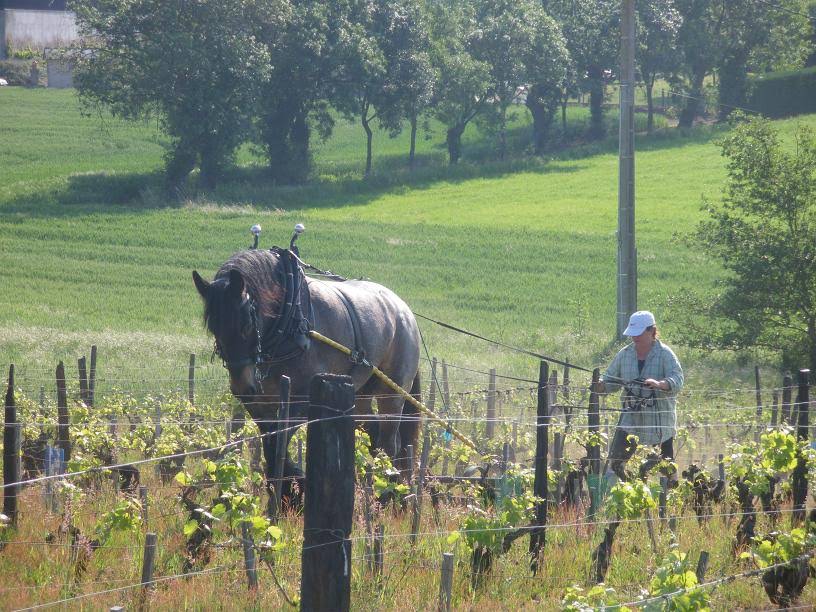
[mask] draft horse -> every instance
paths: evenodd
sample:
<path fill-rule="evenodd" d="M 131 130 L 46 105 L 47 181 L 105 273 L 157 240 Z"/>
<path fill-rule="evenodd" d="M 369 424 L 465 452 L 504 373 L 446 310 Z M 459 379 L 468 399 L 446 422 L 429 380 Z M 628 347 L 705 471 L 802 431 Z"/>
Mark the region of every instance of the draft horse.
<path fill-rule="evenodd" d="M 407 445 L 416 445 L 419 423 L 416 409 L 373 376 L 371 365 L 378 367 L 399 385 L 419 397 L 419 333 L 415 318 L 406 303 L 387 288 L 369 281 L 344 279 L 329 275 L 323 278 L 306 277 L 303 265 L 293 251 L 274 247 L 269 250 L 251 249 L 237 253 L 221 266 L 211 283 L 193 271 L 193 281 L 204 302 L 204 323 L 215 340 L 215 352 L 222 360 L 229 373 L 231 393 L 241 401 L 264 434 L 263 445 L 268 482 L 272 475 L 279 403 L 279 381 L 283 374 L 291 379 L 290 416 L 305 419 L 310 380 L 317 373 L 345 374 L 352 378 L 356 393 L 354 413 L 359 416 L 372 415 L 372 399 L 376 398 L 378 416 L 363 419 L 376 447 L 385 451 L 401 472 L 407 469 Z M 292 501 L 291 482 L 304 476 L 287 455 L 284 473 L 283 497 Z M 311 329 L 352 349 L 352 357 L 309 337 Z M 290 428 L 284 434 L 288 443 L 294 431 Z"/>

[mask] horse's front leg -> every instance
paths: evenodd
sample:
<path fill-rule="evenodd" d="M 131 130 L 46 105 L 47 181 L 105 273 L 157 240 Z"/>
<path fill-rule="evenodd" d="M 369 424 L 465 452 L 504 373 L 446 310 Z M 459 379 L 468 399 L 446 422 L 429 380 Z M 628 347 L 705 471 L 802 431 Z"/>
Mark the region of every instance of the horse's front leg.
<path fill-rule="evenodd" d="M 267 512 L 269 516 L 275 515 L 274 500 L 274 493 L 277 488 L 280 492 L 281 505 L 296 508 L 301 507 L 303 502 L 304 480 L 304 473 L 290 457 L 288 451 L 290 441 L 298 427 L 299 415 L 304 413 L 299 403 L 293 403 L 290 407 L 290 420 L 287 424 L 280 422 L 277 418 L 266 420 L 262 433 L 268 434 L 263 437 L 263 448 L 266 467 L 265 473 L 268 498 Z M 277 446 L 280 439 L 284 445 L 284 456 L 282 480 L 276 483 L 276 474 Z"/>

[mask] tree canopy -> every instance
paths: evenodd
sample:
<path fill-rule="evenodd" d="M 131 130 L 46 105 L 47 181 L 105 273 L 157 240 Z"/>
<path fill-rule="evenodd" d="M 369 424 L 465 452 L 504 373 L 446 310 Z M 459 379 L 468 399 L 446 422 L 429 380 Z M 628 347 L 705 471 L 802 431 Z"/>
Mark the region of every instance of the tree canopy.
<path fill-rule="evenodd" d="M 816 372 L 816 135 L 805 126 L 798 129 L 794 148 L 783 145 L 775 129 L 767 120 L 755 118 L 738 124 L 722 142 L 723 155 L 727 158 L 728 180 L 721 203 L 706 202 L 707 220 L 701 223 L 691 243 L 702 247 L 721 261 L 727 273 L 714 300 L 695 299 L 685 310 L 689 317 L 683 326 L 688 331 L 688 340 L 697 345 L 724 348 L 765 347 L 781 351 L 786 362 L 793 367 L 805 362 Z"/>

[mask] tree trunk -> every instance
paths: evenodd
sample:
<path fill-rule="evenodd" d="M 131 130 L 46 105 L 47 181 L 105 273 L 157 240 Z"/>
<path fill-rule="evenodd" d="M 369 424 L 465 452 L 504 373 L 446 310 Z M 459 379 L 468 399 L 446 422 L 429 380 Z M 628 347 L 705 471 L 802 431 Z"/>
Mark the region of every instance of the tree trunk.
<path fill-rule="evenodd" d="M 553 118 L 554 108 L 547 106 L 542 99 L 540 86 L 534 85 L 529 89 L 525 104 L 530 112 L 533 120 L 532 131 L 532 140 L 535 154 L 539 155 L 544 153 L 549 133 Z M 564 123 L 564 130 L 566 133 L 566 106 L 565 99 L 562 97 L 562 120 Z"/>
<path fill-rule="evenodd" d="M 415 153 L 416 139 L 418 118 L 416 114 L 412 114 L 410 117 L 410 123 L 411 127 L 410 136 L 409 164 L 409 168 L 413 170 L 415 166 Z"/>
<path fill-rule="evenodd" d="M 197 156 L 195 152 L 189 144 L 183 141 L 180 141 L 175 144 L 173 151 L 166 156 L 165 178 L 167 190 L 171 197 L 176 198 L 180 197 L 182 189 L 187 178 L 195 166 Z"/>
<path fill-rule="evenodd" d="M 603 73 L 601 68 L 597 66 L 591 66 L 588 71 L 590 87 L 590 111 L 591 115 L 590 128 L 590 138 L 595 139 L 600 139 L 604 137 L 605 133 L 603 110 L 604 90 Z"/>
<path fill-rule="evenodd" d="M 449 165 L 456 165 L 461 157 L 461 137 L 465 129 L 465 125 L 459 124 L 448 129 L 446 138 L 449 154 Z"/>
<path fill-rule="evenodd" d="M 737 107 L 742 107 L 746 105 L 748 92 L 747 71 L 747 53 L 743 51 L 725 56 L 719 69 L 720 75 L 718 93 L 718 100 L 720 104 L 718 111 L 718 117 L 721 121 L 726 119 Z"/>
<path fill-rule="evenodd" d="M 290 161 L 290 171 L 288 172 L 290 180 L 295 183 L 303 183 L 307 180 L 311 167 L 310 136 L 310 129 L 308 123 L 308 113 L 301 109 L 295 116 L 291 126 L 289 137 Z"/>
<path fill-rule="evenodd" d="M 691 90 L 685 106 L 678 119 L 678 128 L 691 128 L 695 119 L 699 113 L 700 104 L 703 92 L 702 90 L 705 73 L 702 70 L 693 76 Z"/>
<path fill-rule="evenodd" d="M 366 101 L 363 105 L 361 116 L 361 122 L 366 134 L 366 158 L 365 175 L 367 178 L 370 174 L 372 166 L 372 138 L 373 134 L 370 125 L 370 119 L 368 116 L 369 105 Z"/>
<path fill-rule="evenodd" d="M 506 155 L 507 148 L 506 127 L 506 108 L 502 108 L 500 112 L 500 123 L 498 137 L 498 154 L 499 160 L 504 160 Z"/>
<path fill-rule="evenodd" d="M 653 96 L 654 76 L 644 79 L 645 89 L 646 87 L 647 107 L 647 133 L 652 134 L 654 127 L 654 111 Z"/>
<path fill-rule="evenodd" d="M 811 372 L 811 377 L 816 371 L 816 318 L 811 318 L 808 322 L 808 331 L 809 365 Z"/>
<path fill-rule="evenodd" d="M 567 127 L 567 112 L 568 96 L 569 95 L 565 94 L 561 101 L 561 108 L 562 130 L 566 137 Z"/>

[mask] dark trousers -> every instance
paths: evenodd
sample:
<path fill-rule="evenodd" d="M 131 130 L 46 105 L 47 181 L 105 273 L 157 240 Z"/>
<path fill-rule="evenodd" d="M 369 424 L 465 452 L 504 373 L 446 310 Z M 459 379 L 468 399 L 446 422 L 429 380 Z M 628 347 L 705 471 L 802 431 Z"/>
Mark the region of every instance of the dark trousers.
<path fill-rule="evenodd" d="M 633 439 L 627 439 L 630 433 L 620 428 L 616 428 L 610 448 L 608 458 L 610 469 L 622 480 L 628 480 L 624 470 L 626 464 L 635 452 L 639 444 Z M 673 437 L 660 444 L 660 454 L 663 459 L 674 460 Z"/>

